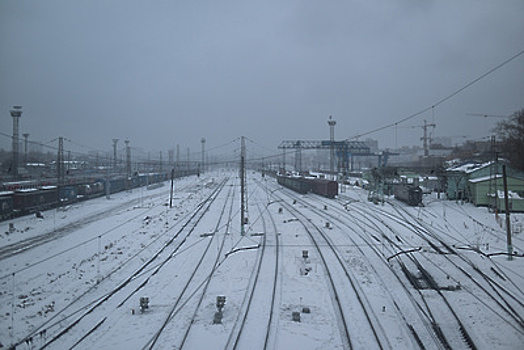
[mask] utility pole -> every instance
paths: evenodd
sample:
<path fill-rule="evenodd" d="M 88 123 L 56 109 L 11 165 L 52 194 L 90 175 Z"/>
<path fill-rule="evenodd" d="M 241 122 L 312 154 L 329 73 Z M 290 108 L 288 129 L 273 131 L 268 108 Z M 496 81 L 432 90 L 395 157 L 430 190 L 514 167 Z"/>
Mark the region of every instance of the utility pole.
<path fill-rule="evenodd" d="M 59 142 L 57 160 L 57 196 L 58 202 L 57 211 L 58 209 L 59 211 L 62 206 L 60 194 L 60 190 L 65 181 L 64 180 L 65 176 L 64 175 L 64 164 L 63 143 L 63 137 L 59 137 Z"/>
<path fill-rule="evenodd" d="M 241 236 L 245 236 L 245 231 L 244 227 L 245 223 L 245 172 L 245 145 L 244 136 L 242 136 L 241 139 L 241 154 L 240 171 L 241 193 Z"/>
<path fill-rule="evenodd" d="M 507 248 L 508 260 L 512 260 L 513 248 L 512 248 L 511 225 L 510 215 L 509 202 L 507 185 L 506 166 L 507 165 L 502 165 L 503 177 L 504 194 L 505 204 L 506 220 L 507 242 Z"/>
<path fill-rule="evenodd" d="M 168 151 L 168 165 L 172 167 L 174 166 L 174 151 L 175 150 L 171 149 L 169 150 Z"/>
<path fill-rule="evenodd" d="M 201 172 L 204 172 L 205 170 L 205 164 L 204 166 L 205 160 L 205 145 L 206 139 L 204 138 L 201 139 L 202 147 L 202 151 L 201 168 Z"/>
<path fill-rule="evenodd" d="M 117 167 L 117 144 L 119 140 L 119 139 L 114 138 L 116 139 L 111 140 L 113 141 L 113 171 L 116 171 Z"/>
<path fill-rule="evenodd" d="M 64 163 L 63 137 L 59 137 L 58 153 L 57 158 L 57 174 L 58 184 L 61 185 L 64 183 L 65 176 Z"/>
<path fill-rule="evenodd" d="M 328 124 L 330 128 L 330 178 L 334 180 L 334 127 L 337 121 L 333 120 L 331 114 L 329 117 Z"/>
<path fill-rule="evenodd" d="M 189 171 L 190 167 L 190 149 L 188 148 L 186 148 L 186 167 Z"/>
<path fill-rule="evenodd" d="M 10 112 L 10 114 L 13 119 L 13 125 L 12 148 L 12 173 L 15 179 L 17 179 L 19 175 L 18 167 L 19 165 L 19 120 L 22 113 L 21 106 L 13 106 L 13 108 Z"/>
<path fill-rule="evenodd" d="M 25 140 L 24 143 L 25 148 L 24 149 L 24 163 L 27 164 L 28 145 L 28 138 L 30 134 L 28 133 L 24 133 L 23 136 Z"/>
<path fill-rule="evenodd" d="M 129 140 L 125 140 L 126 148 L 126 190 L 130 190 L 131 170 L 131 153 L 129 145 L 130 141 Z"/>
<path fill-rule="evenodd" d="M 178 143 L 176 146 L 176 166 L 177 170 L 179 170 L 180 156 L 180 146 Z"/>
<path fill-rule="evenodd" d="M 176 169 L 172 168 L 171 175 L 171 183 L 170 194 L 170 198 L 169 207 L 172 208 L 173 195 L 174 189 L 174 180 L 175 170 Z"/>
<path fill-rule="evenodd" d="M 163 170 L 163 162 L 162 151 L 160 151 L 159 158 L 160 163 L 159 166 L 159 172 L 161 173 Z"/>
<path fill-rule="evenodd" d="M 72 161 L 71 156 L 71 152 L 69 149 L 68 154 L 67 166 L 66 173 L 69 174 L 69 170 L 70 170 L 72 165 L 71 162 Z"/>

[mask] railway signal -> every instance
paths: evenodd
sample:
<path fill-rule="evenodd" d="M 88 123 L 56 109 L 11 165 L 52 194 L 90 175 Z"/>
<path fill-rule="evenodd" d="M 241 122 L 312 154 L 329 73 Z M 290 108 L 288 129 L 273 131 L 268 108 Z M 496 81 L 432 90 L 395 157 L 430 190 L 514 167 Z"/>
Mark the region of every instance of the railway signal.
<path fill-rule="evenodd" d="M 224 306 L 225 308 L 226 301 L 226 297 L 222 295 L 220 295 L 216 297 L 216 302 L 217 312 L 215 313 L 213 323 L 216 324 L 221 324 L 222 322 L 223 313 L 222 313 Z"/>

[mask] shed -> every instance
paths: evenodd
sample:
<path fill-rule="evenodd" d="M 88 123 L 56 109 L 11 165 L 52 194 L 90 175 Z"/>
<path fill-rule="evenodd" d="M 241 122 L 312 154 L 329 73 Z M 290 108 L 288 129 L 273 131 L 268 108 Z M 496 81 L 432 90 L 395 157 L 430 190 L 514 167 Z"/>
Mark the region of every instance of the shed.
<path fill-rule="evenodd" d="M 497 175 L 481 177 L 469 180 L 469 182 L 471 193 L 471 200 L 475 206 L 487 206 L 498 209 L 500 211 L 505 211 L 505 206 L 502 175 L 498 174 Z M 524 178 L 512 176 L 507 176 L 508 196 L 510 210 L 516 212 L 524 212 Z"/>

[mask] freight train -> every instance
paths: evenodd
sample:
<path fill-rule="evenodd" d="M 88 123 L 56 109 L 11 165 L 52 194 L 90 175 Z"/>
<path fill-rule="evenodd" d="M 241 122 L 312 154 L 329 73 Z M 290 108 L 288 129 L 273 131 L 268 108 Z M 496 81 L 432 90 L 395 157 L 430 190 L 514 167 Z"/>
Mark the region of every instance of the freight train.
<path fill-rule="evenodd" d="M 338 195 L 338 183 L 335 181 L 325 179 L 315 178 L 300 177 L 286 176 L 277 176 L 277 181 L 279 184 L 296 192 L 303 194 L 310 192 L 329 198 L 333 198 Z"/>
<path fill-rule="evenodd" d="M 395 195 L 394 195 L 396 199 L 404 202 L 412 206 L 417 206 L 422 205 L 422 197 L 423 193 L 421 187 L 411 184 L 407 184 L 403 183 L 396 186 L 395 189 Z"/>
<path fill-rule="evenodd" d="M 85 179 L 81 182 L 68 184 L 59 186 L 50 182 L 27 181 L 2 183 L 0 187 L 0 221 L 41 211 L 56 207 L 60 205 L 68 205 L 80 201 L 102 196 L 108 191 L 110 193 L 117 193 L 125 190 L 162 182 L 168 180 L 169 173 L 152 173 L 150 174 L 136 174 L 130 178 L 122 177 L 114 177 L 110 179 L 101 178 Z M 185 171 L 178 171 L 175 175 L 176 178 L 197 174 L 199 170 L 189 170 Z"/>

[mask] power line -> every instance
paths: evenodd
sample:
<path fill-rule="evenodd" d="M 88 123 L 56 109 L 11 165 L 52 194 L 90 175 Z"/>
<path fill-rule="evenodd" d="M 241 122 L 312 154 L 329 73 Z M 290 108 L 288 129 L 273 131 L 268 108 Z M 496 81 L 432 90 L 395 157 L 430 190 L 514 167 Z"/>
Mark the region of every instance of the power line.
<path fill-rule="evenodd" d="M 424 113 L 433 109 L 443 103 L 447 101 L 468 88 L 489 75 L 512 61 L 524 54 L 524 49 L 513 56 L 491 69 L 475 79 L 471 81 L 462 87 L 443 98 L 432 105 L 419 111 L 412 114 L 396 122 L 377 128 L 365 133 L 359 134 L 349 139 L 355 139 L 392 127 L 414 118 Z"/>

